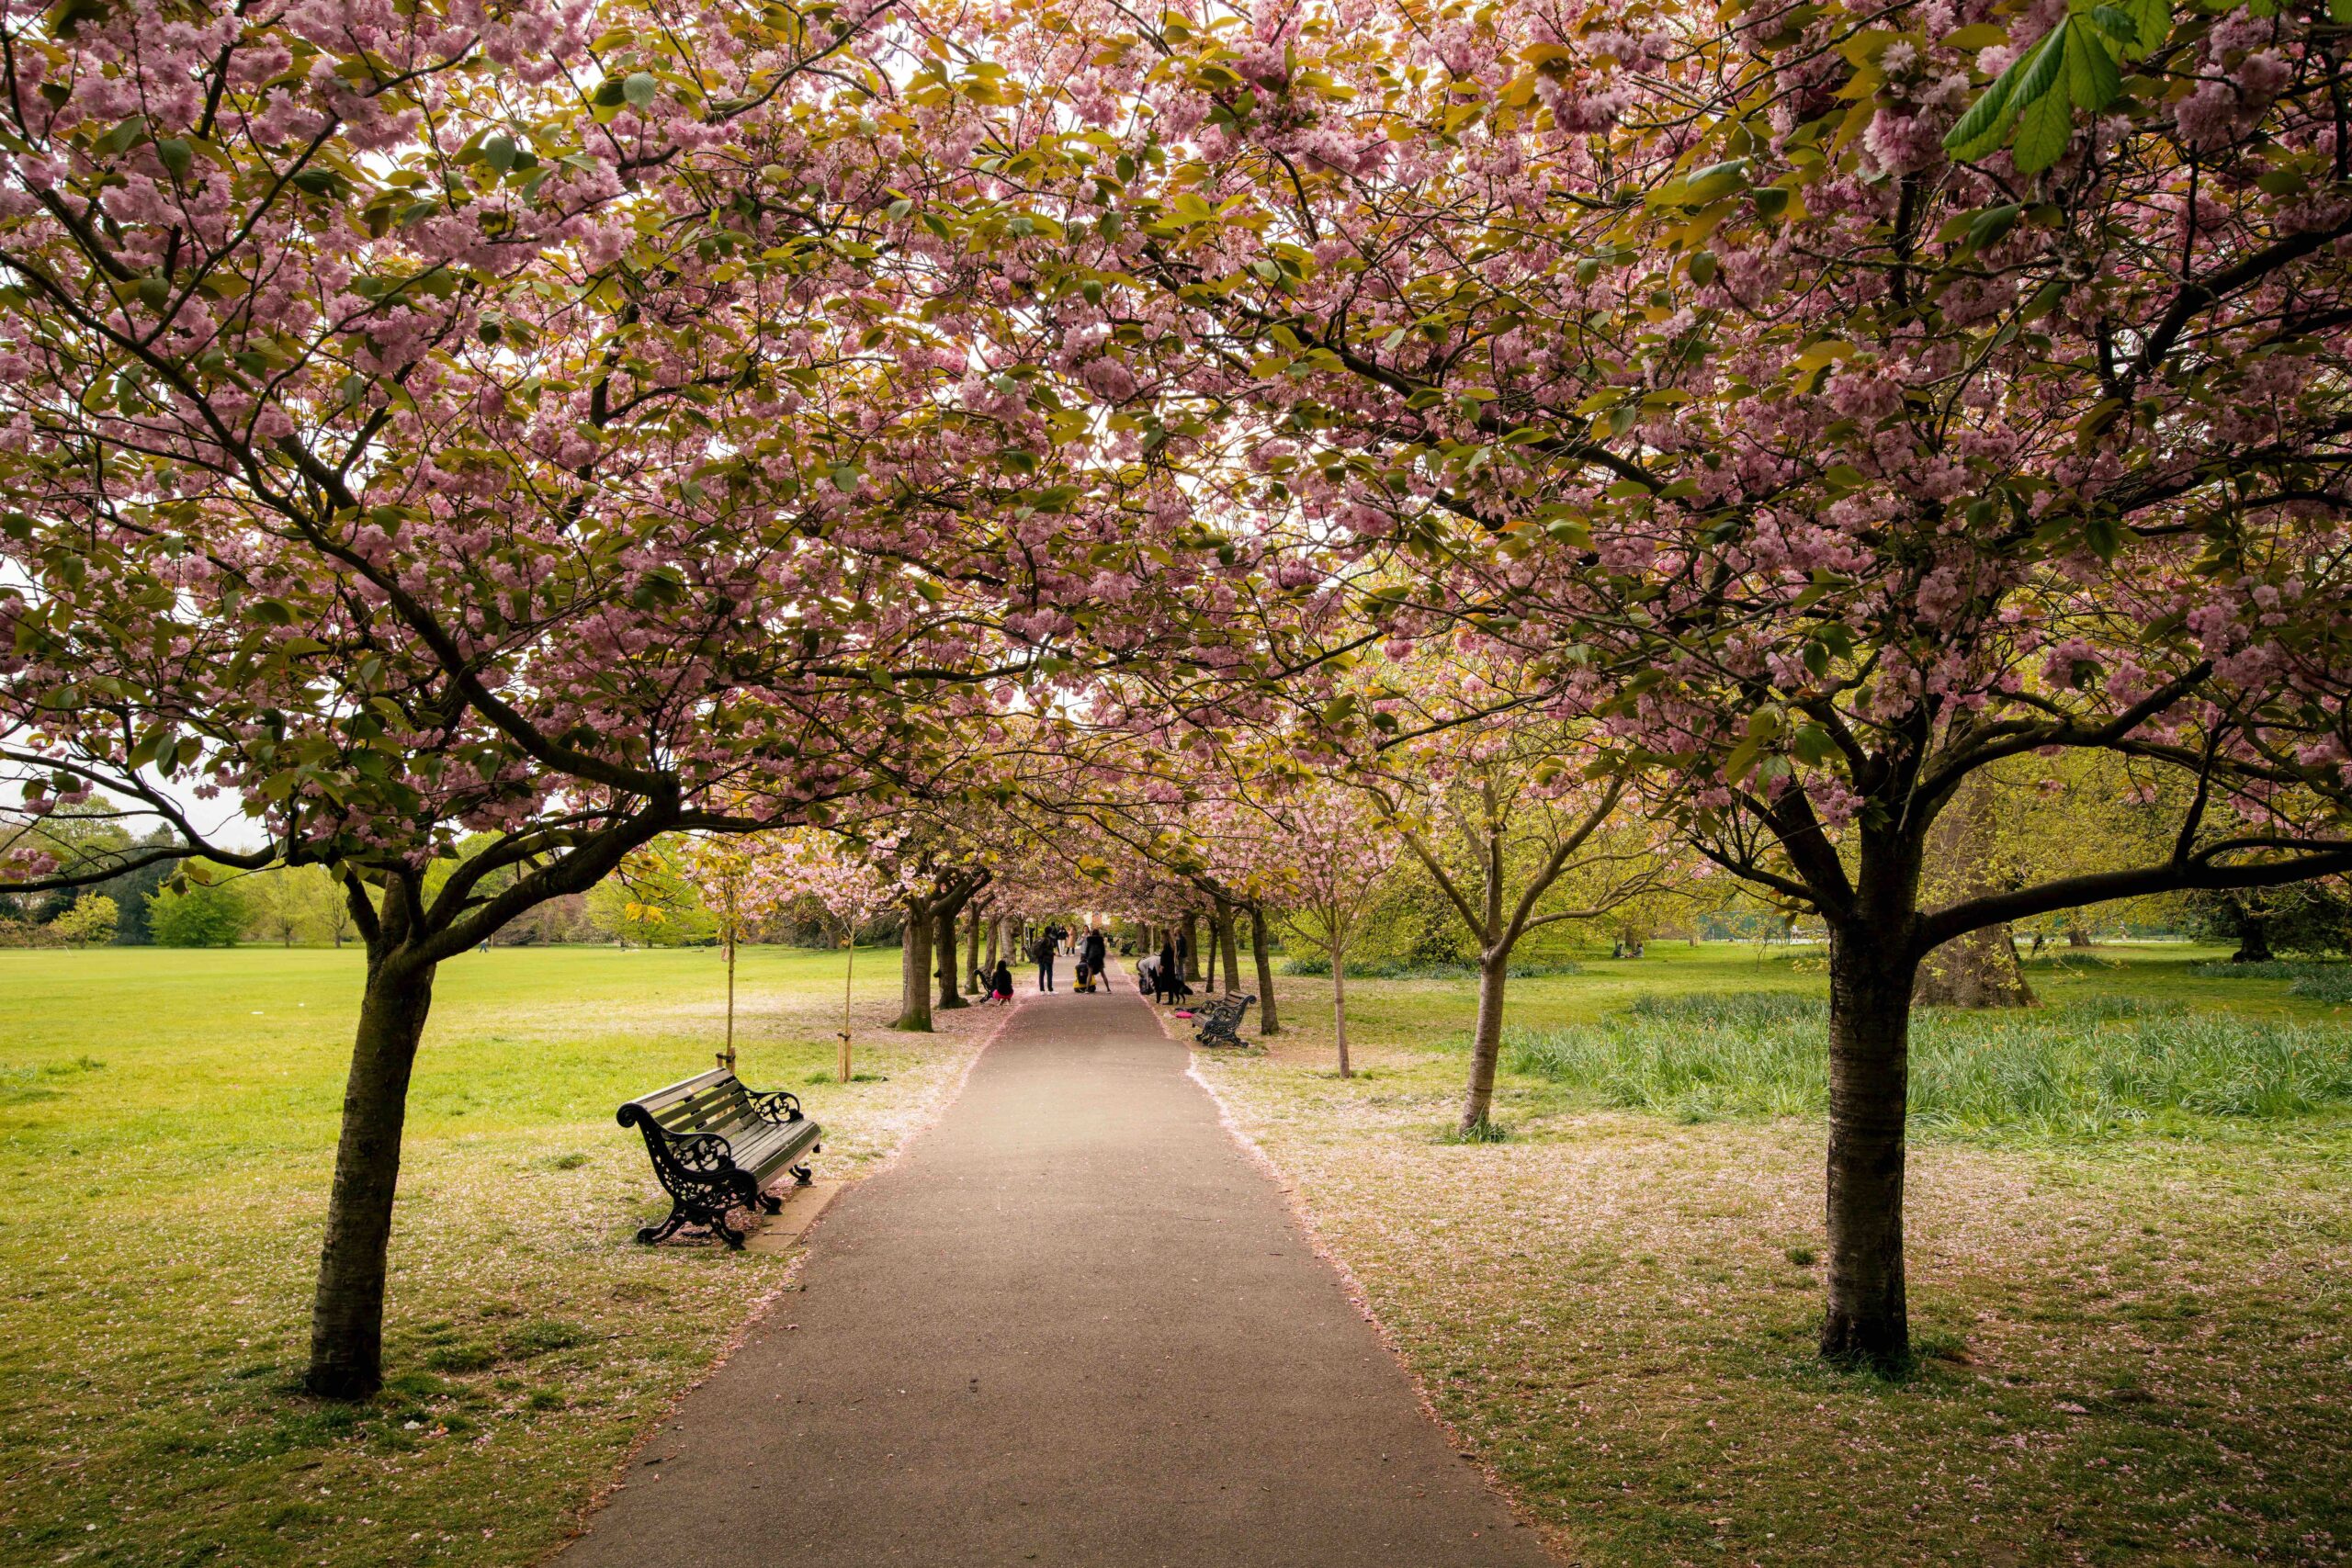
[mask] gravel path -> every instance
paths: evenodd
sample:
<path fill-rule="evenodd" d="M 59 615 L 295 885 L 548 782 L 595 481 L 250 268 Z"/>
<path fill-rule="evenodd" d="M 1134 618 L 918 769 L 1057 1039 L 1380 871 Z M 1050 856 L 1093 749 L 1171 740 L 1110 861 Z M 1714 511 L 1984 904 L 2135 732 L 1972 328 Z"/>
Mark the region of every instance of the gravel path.
<path fill-rule="evenodd" d="M 956 1100 L 889 1170 L 846 1191 L 813 1233 L 799 1292 L 786 1295 L 652 1441 L 558 1568 L 1076 1564 L 1097 1568 L 1540 1567 L 1550 1561 L 1419 1409 L 1408 1380 L 1302 1235 L 1274 1183 L 1221 1127 L 1216 1106 L 1127 983 L 1103 995 L 1028 994 Z"/>

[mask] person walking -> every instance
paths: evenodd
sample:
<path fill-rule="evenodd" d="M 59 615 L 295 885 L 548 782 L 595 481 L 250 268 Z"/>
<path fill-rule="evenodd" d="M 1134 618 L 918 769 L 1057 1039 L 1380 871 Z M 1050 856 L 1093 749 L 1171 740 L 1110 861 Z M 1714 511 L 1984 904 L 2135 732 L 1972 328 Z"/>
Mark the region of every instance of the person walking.
<path fill-rule="evenodd" d="M 1084 939 L 1082 962 L 1100 983 L 1107 958 L 1107 943 L 1103 933 L 1098 929 L 1091 929 Z"/>
<path fill-rule="evenodd" d="M 1034 950 L 1034 956 L 1038 967 L 1037 988 L 1041 993 L 1054 991 L 1054 973 L 1056 954 L 1056 941 L 1049 931 L 1041 935 Z"/>

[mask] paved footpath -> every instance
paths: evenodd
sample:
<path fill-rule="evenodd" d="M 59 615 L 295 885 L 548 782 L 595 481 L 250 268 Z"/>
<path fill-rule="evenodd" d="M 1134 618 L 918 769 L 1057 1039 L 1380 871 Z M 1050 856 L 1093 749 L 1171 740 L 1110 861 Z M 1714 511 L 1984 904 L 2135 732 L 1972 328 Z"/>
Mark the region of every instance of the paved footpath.
<path fill-rule="evenodd" d="M 1550 1561 L 1420 1411 L 1408 1380 L 1297 1228 L 1275 1184 L 1220 1125 L 1216 1106 L 1127 982 L 1105 994 L 1031 997 L 978 1063 L 959 1098 L 889 1170 L 844 1192 L 814 1232 L 801 1292 L 786 1295 L 639 1456 L 619 1492 L 554 1568 L 798 1568 L 1067 1564 L 1101 1568 L 1539 1568 Z"/>

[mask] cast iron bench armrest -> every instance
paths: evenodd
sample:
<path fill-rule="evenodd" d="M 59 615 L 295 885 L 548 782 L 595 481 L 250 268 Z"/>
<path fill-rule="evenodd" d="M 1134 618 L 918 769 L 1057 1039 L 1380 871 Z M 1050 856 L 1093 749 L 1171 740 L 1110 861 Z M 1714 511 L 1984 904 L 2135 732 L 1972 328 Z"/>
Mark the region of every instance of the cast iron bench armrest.
<path fill-rule="evenodd" d="M 755 1091 L 746 1089 L 749 1101 L 756 1111 L 769 1123 L 783 1123 L 803 1120 L 805 1115 L 797 1095 L 786 1090 Z"/>

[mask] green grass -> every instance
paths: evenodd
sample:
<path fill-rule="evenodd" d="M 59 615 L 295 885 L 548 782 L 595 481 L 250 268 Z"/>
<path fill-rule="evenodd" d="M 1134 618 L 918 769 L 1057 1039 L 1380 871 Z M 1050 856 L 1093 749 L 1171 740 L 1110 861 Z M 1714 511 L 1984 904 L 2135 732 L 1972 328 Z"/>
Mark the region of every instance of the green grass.
<path fill-rule="evenodd" d="M 1478 972 L 1474 964 L 1417 962 L 1402 959 L 1350 961 L 1346 968 L 1349 978 L 1403 980 L 1475 980 Z M 1577 975 L 1582 973 L 1582 964 L 1571 960 L 1521 958 L 1511 961 L 1507 971 L 1510 977 L 1521 979 Z M 1283 973 L 1296 976 L 1328 977 L 1331 972 L 1329 955 L 1303 955 L 1285 959 Z"/>
<path fill-rule="evenodd" d="M 1292 980 L 1280 990 L 1285 1030 L 1262 1055 L 1201 1057 L 1197 1068 L 1273 1159 L 1441 1414 L 1575 1562 L 1592 1565 L 1797 1564 L 2340 1564 L 2352 1543 L 2352 1130 L 2344 1080 L 2352 1010 L 2291 990 L 2301 976 L 2198 973 L 2228 949 L 2154 943 L 2067 953 L 2029 967 L 2042 1007 L 2007 1015 L 1919 1014 L 1920 1114 L 1906 1189 L 1910 1304 L 1919 1370 L 1900 1382 L 1825 1370 L 1813 1355 L 1823 1279 L 1822 953 L 1657 943 L 1639 961 L 1580 953 L 1584 975 L 1512 984 L 1512 1043 L 1493 1110 L 1509 1137 L 1485 1145 L 1453 1140 L 1476 997 L 1467 982 L 1351 981 L 1349 1032 L 1363 1077 L 1332 1076 L 1329 981 Z"/>
<path fill-rule="evenodd" d="M 639 1248 L 629 1233 L 664 1209 L 638 1139 L 612 1121 L 621 1100 L 707 1066 L 721 1033 L 722 968 L 712 951 L 497 950 L 445 964 L 413 1089 L 392 1252 L 384 1394 L 355 1408 L 312 1403 L 294 1393 L 361 966 L 356 952 L 0 952 L 0 1562 L 152 1564 L 521 1563 L 539 1559 L 651 1418 L 717 1356 L 788 1261 L 697 1245 Z M 965 1043 L 879 1032 L 897 988 L 896 953 L 858 954 L 859 1082 L 831 1084 L 841 955 L 754 948 L 742 955 L 738 1032 L 745 1079 L 792 1088 L 828 1128 L 820 1174 L 839 1177 L 885 1151 L 967 1056 Z"/>
<path fill-rule="evenodd" d="M 2132 1132 L 2193 1130 L 2208 1119 L 2278 1120 L 2352 1106 L 2352 1030 L 2190 1010 L 2178 1001 L 2141 1002 L 2131 997 L 2094 997 L 2039 1009 L 1982 1014 L 1923 1010 L 1913 1021 L 1909 1113 L 1920 1129 L 2095 1138 Z M 1505 1066 L 1580 1093 L 1591 1103 L 1700 1121 L 1728 1115 L 1825 1116 L 1828 1106 L 1827 1004 L 1814 998 L 1769 992 L 1642 995 L 1625 1013 L 1566 1030 L 1515 1032 L 1506 1039 Z"/>

